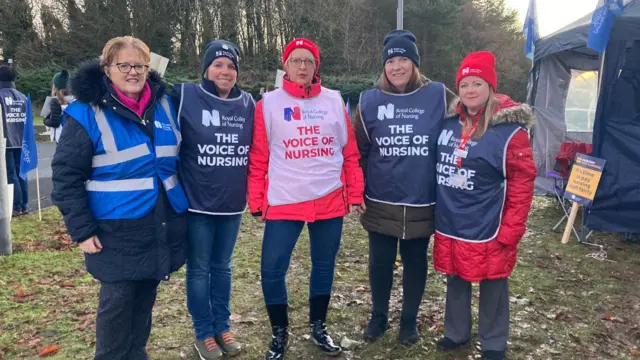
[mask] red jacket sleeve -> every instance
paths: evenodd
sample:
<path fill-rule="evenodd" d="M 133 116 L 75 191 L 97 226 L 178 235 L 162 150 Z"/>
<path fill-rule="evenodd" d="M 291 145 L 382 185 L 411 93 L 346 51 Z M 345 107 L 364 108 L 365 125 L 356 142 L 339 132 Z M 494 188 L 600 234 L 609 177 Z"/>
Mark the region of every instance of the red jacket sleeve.
<path fill-rule="evenodd" d="M 360 155 L 354 131 L 351 122 L 345 107 L 345 117 L 348 136 L 347 143 L 343 150 L 343 171 L 345 175 L 348 205 L 358 205 L 363 203 L 364 191 L 364 179 L 362 170 L 359 163 Z"/>
<path fill-rule="evenodd" d="M 263 211 L 262 207 L 264 200 L 266 189 L 266 176 L 268 171 L 269 153 L 269 148 L 264 119 L 263 110 L 263 102 L 261 99 L 256 105 L 254 117 L 253 135 L 249 155 L 248 178 L 247 188 L 248 194 L 248 201 L 250 212 L 253 214 Z"/>
<path fill-rule="evenodd" d="M 502 243 L 508 246 L 516 246 L 525 233 L 526 229 L 526 223 L 533 198 L 536 170 L 533 158 L 533 154 L 528 135 L 524 130 L 520 130 L 512 138 L 507 147 L 506 157 L 506 168 L 507 186 L 505 203 L 501 225 L 497 239 Z"/>

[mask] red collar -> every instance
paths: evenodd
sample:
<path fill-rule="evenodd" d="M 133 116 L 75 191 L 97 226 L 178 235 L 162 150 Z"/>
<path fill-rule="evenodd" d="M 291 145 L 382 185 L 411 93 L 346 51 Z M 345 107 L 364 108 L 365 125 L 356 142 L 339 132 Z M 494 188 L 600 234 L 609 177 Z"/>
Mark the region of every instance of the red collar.
<path fill-rule="evenodd" d="M 285 76 L 282 87 L 287 93 L 294 97 L 304 99 L 311 98 L 319 95 L 321 91 L 321 82 L 320 77 L 316 75 L 311 85 L 307 87 L 307 86 L 292 82 Z"/>

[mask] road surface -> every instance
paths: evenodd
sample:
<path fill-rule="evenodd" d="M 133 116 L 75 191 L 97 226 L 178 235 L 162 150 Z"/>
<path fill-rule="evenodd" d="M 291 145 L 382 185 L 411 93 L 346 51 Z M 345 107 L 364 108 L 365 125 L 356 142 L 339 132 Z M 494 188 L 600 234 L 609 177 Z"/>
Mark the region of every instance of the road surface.
<path fill-rule="evenodd" d="M 40 181 L 40 191 L 41 207 L 44 208 L 52 206 L 51 201 L 52 184 L 51 177 L 52 173 L 51 168 L 51 163 L 55 150 L 56 144 L 53 142 L 49 142 L 45 143 L 37 143 L 38 155 L 38 170 Z M 31 212 L 36 212 L 38 208 L 37 200 L 36 173 L 37 172 L 33 171 L 28 174 L 29 185 L 28 183 L 29 193 L 29 207 Z"/>

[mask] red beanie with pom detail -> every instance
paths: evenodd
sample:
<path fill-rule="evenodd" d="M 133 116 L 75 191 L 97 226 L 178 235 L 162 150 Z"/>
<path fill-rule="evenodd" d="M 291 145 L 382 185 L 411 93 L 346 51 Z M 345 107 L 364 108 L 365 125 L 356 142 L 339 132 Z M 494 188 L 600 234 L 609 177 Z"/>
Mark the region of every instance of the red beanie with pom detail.
<path fill-rule="evenodd" d="M 305 49 L 311 52 L 315 60 L 316 64 L 316 68 L 314 74 L 315 75 L 318 71 L 320 64 L 320 51 L 318 46 L 312 41 L 308 39 L 304 38 L 296 38 L 289 43 L 285 48 L 283 53 L 282 62 L 283 66 L 289 58 L 292 51 L 299 48 Z"/>
<path fill-rule="evenodd" d="M 484 80 L 493 88 L 494 92 L 497 91 L 497 75 L 495 69 L 496 61 L 495 57 L 491 52 L 485 51 L 469 53 L 463 60 L 457 73 L 456 80 L 456 89 L 459 89 L 459 86 L 462 79 L 468 76 L 476 76 Z"/>

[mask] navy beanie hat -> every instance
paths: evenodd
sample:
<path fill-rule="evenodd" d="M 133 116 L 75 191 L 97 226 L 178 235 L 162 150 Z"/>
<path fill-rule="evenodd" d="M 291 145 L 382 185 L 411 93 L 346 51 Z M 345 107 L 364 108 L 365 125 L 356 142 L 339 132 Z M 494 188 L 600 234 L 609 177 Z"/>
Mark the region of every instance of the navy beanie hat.
<path fill-rule="evenodd" d="M 420 57 L 416 43 L 416 38 L 414 34 L 406 30 L 394 30 L 385 35 L 383 46 L 384 46 L 382 55 L 383 65 L 385 64 L 388 59 L 398 56 L 407 57 L 419 68 L 420 66 Z"/>
<path fill-rule="evenodd" d="M 211 42 L 206 46 L 205 51 L 202 62 L 202 75 L 204 76 L 208 67 L 209 67 L 214 60 L 220 57 L 226 57 L 230 59 L 234 64 L 237 72 L 239 69 L 238 64 L 240 53 L 239 48 L 234 44 L 228 41 L 224 40 L 216 40 Z"/>
<path fill-rule="evenodd" d="M 15 81 L 17 76 L 16 73 L 12 67 L 7 65 L 4 65 L 0 66 L 0 81 L 5 82 L 11 82 Z"/>

